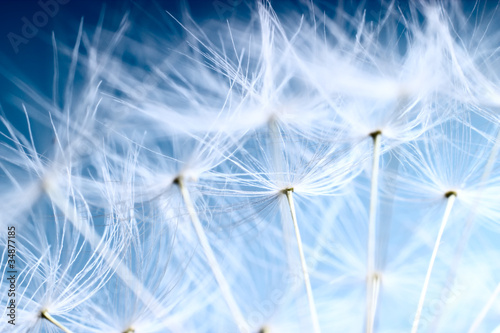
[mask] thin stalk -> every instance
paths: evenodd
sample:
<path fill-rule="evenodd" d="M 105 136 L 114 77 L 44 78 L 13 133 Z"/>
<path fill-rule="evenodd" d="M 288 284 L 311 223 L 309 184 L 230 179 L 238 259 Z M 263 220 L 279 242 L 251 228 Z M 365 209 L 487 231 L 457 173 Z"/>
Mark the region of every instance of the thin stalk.
<path fill-rule="evenodd" d="M 190 196 L 189 192 L 185 186 L 182 177 L 178 177 L 175 181 L 179 188 L 190 217 L 192 224 L 194 228 L 203 251 L 207 259 L 209 265 L 221 291 L 223 297 L 230 310 L 235 321 L 241 332 L 247 332 L 249 328 L 247 323 L 239 307 L 234 298 L 229 285 L 223 274 L 200 221 L 197 214 L 193 203 Z"/>
<path fill-rule="evenodd" d="M 286 189 L 285 192 L 289 206 L 294 227 L 297 244 L 300 257 L 302 271 L 304 277 L 304 281 L 306 289 L 313 327 L 313 332 L 317 333 L 321 332 L 318 318 L 317 314 L 308 272 L 307 265 L 303 251 L 303 247 L 302 243 L 299 229 L 297 221 L 294 202 L 293 195 L 293 189 Z"/>
<path fill-rule="evenodd" d="M 373 273 L 369 278 L 370 288 L 368 298 L 369 296 L 369 310 L 367 320 L 367 331 L 369 327 L 371 333 L 373 330 L 373 326 L 375 321 L 375 317 L 378 300 L 380 288 L 380 284 L 381 282 L 380 277 L 377 273 Z"/>
<path fill-rule="evenodd" d="M 476 318 L 470 328 L 468 332 L 468 333 L 472 333 L 476 332 L 478 328 L 491 308 L 495 300 L 498 296 L 500 292 L 500 283 L 499 283 L 488 301 Z"/>
<path fill-rule="evenodd" d="M 379 164 L 381 144 L 381 131 L 377 131 L 370 134 L 373 140 L 373 159 L 371 181 L 369 218 L 368 231 L 368 242 L 367 246 L 368 250 L 367 269 L 367 296 L 366 333 L 372 333 L 375 319 L 376 305 L 377 305 L 380 286 L 380 278 L 375 272 L 376 244 L 376 225 L 378 194 L 378 186 Z"/>
<path fill-rule="evenodd" d="M 59 328 L 63 331 L 67 333 L 72 333 L 70 330 L 65 327 L 48 313 L 46 310 L 45 310 L 40 313 L 40 315 L 41 317 L 47 320 Z"/>
<path fill-rule="evenodd" d="M 417 310 L 413 324 L 411 333 L 417 333 L 418 329 L 419 322 L 429 283 L 433 267 L 437 254 L 443 233 L 451 212 L 454 203 L 456 198 L 456 192 L 451 191 L 444 194 L 447 199 L 447 203 L 446 207 L 438 234 L 429 264 L 423 287 L 421 293 L 418 305 Z"/>

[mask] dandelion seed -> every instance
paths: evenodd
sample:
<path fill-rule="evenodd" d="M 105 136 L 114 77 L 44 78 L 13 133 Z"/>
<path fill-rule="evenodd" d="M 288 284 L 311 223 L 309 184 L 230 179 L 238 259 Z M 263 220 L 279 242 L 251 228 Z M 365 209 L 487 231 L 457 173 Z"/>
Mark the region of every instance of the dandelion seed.
<path fill-rule="evenodd" d="M 376 255 L 375 251 L 376 245 L 376 219 L 377 205 L 378 183 L 379 160 L 382 131 L 377 131 L 370 134 L 373 140 L 373 157 L 371 186 L 368 235 L 368 256 L 367 279 L 367 312 L 366 329 L 367 333 L 371 333 L 373 330 L 376 308 L 380 286 L 380 280 L 378 276 L 375 272 L 375 259 Z"/>
<path fill-rule="evenodd" d="M 446 208 L 444 213 L 439 231 L 430 260 L 429 265 L 424 282 L 422 289 L 420 298 L 412 328 L 412 333 L 416 333 L 419 326 L 419 322 L 422 310 L 426 295 L 429 282 L 434 264 L 435 259 L 438 251 L 442 236 L 449 218 L 453 205 L 457 196 L 456 191 L 447 191 L 444 196 L 447 200 Z"/>
<path fill-rule="evenodd" d="M 314 332 L 320 332 L 320 328 L 316 310 L 315 305 L 314 299 L 311 287 L 307 265 L 303 252 L 303 248 L 295 211 L 295 206 L 293 198 L 293 188 L 284 190 L 290 210 L 295 232 L 295 235 L 299 252 L 302 269 L 302 271 L 307 292 L 309 307 L 310 309 Z"/>

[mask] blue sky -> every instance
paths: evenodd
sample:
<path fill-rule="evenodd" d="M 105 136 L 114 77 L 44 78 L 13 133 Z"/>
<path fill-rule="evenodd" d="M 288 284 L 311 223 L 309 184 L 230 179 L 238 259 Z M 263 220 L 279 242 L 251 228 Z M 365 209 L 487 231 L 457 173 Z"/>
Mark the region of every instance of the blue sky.
<path fill-rule="evenodd" d="M 27 129 L 25 118 L 20 105 L 24 94 L 12 83 L 12 78 L 19 78 L 41 95 L 49 97 L 52 95 L 53 61 L 53 53 L 51 37 L 53 31 L 58 42 L 72 45 L 77 35 L 79 20 L 84 17 L 85 30 L 96 26 L 102 9 L 106 3 L 107 11 L 105 26 L 113 27 L 121 18 L 120 14 L 129 9 L 136 15 L 145 17 L 144 12 L 161 19 L 161 9 L 167 10 L 175 16 L 180 16 L 182 6 L 180 1 L 140 1 L 134 4 L 130 1 L 118 1 L 40 0 L 9 0 L 2 1 L 0 15 L 0 104 L 2 108 L 2 113 L 18 129 L 25 133 Z M 225 19 L 232 15 L 236 14 L 236 10 L 245 5 L 240 1 L 227 0 L 219 1 L 209 1 L 191 0 L 186 3 L 193 17 L 198 21 L 210 18 L 217 18 L 221 16 Z M 37 130 L 37 125 L 33 123 L 35 134 Z M 5 130 L 1 124 L 0 129 Z"/>

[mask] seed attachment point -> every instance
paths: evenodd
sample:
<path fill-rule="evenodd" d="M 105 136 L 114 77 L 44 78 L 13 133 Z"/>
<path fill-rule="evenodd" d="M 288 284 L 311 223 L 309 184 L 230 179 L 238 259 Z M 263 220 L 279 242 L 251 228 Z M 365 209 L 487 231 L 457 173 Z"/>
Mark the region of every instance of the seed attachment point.
<path fill-rule="evenodd" d="M 455 196 L 456 198 L 457 194 L 455 191 L 449 191 L 447 192 L 443 195 L 447 198 L 450 198 L 451 196 Z"/>
<path fill-rule="evenodd" d="M 375 283 L 380 283 L 381 279 L 381 274 L 377 272 L 374 272 L 369 278 Z"/>
<path fill-rule="evenodd" d="M 182 175 L 181 177 L 180 175 L 176 177 L 172 182 L 173 184 L 178 185 L 182 182 Z"/>
<path fill-rule="evenodd" d="M 43 319 L 47 320 L 59 328 L 66 333 L 71 333 L 71 331 L 65 327 L 59 322 L 49 314 L 47 310 L 42 310 L 40 313 L 40 317 Z"/>
<path fill-rule="evenodd" d="M 371 136 L 374 141 L 379 135 L 382 135 L 382 131 L 381 130 L 377 130 L 369 134 L 370 138 Z"/>

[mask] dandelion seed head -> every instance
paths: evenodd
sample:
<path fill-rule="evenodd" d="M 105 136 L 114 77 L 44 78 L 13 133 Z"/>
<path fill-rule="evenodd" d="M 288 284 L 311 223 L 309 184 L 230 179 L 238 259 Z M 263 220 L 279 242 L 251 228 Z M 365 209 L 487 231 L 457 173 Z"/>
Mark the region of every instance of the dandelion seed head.
<path fill-rule="evenodd" d="M 301 3 L 293 7 L 260 1 L 244 4 L 209 3 L 221 17 L 231 13 L 230 19 L 198 19 L 184 6 L 178 14 L 163 3 L 152 9 L 140 1 L 124 14 L 111 4 L 94 23 L 91 15 L 73 24 L 74 34 L 57 29 L 47 40 L 53 53 L 51 64 L 36 63 L 54 71 L 44 84 L 52 89 L 39 89 L 6 62 L 0 70 L 15 89 L 0 117 L 0 244 L 8 245 L 9 226 L 16 226 L 16 331 L 55 332 L 64 328 L 73 332 L 306 332 L 497 331 L 500 271 L 493 262 L 498 255 L 499 210 L 498 51 L 498 7 L 479 0 L 472 6 L 452 1 L 418 1 L 339 4 Z M 61 12 L 50 19 L 56 22 L 67 20 L 63 9 L 76 5 L 59 3 Z M 12 106 L 27 120 L 20 124 L 9 114 Z M 4 320 L 10 295 L 0 294 Z M 1 286 L 10 288 L 9 273 L 3 270 Z M 6 245 L 0 262 L 7 268 L 9 259 Z M 0 331 L 10 331 L 12 326 L 2 320 Z"/>

